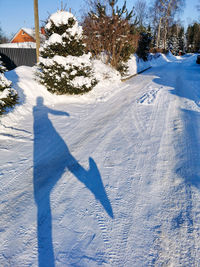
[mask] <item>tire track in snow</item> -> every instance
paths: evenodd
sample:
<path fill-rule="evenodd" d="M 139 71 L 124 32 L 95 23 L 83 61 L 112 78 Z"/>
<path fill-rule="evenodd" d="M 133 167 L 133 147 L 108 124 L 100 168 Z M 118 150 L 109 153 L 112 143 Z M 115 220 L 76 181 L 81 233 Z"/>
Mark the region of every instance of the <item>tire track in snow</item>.
<path fill-rule="evenodd" d="M 147 126 L 145 135 L 143 135 L 143 140 L 140 145 L 140 149 L 139 148 L 136 150 L 146 150 L 146 157 L 148 158 L 152 152 L 156 155 L 159 148 L 159 144 L 161 141 L 165 125 L 165 122 L 166 110 L 168 110 L 168 104 L 167 100 L 168 96 L 163 94 L 163 98 L 161 102 L 156 102 L 154 106 L 150 107 L 148 108 L 151 109 L 147 111 L 151 113 L 149 121 L 150 121 L 150 127 Z M 143 192 L 146 182 L 145 180 L 148 175 L 149 170 L 148 169 L 148 164 L 146 168 L 145 167 L 145 160 L 143 152 L 138 158 L 137 163 L 135 170 L 135 172 L 139 174 L 140 170 L 143 169 L 142 175 L 139 175 L 140 179 L 138 182 L 140 185 L 137 190 L 137 195 L 136 200 L 140 199 L 140 197 L 143 198 Z M 145 149 L 145 147 L 147 148 L 149 143 L 149 139 L 150 139 L 154 142 L 151 143 L 152 149 L 148 148 L 148 150 Z M 163 123 L 160 125 L 158 130 L 157 123 L 158 121 Z M 133 236 L 130 241 L 130 242 L 134 243 Z M 163 119 L 159 120 L 160 116 L 163 116 Z M 146 136 L 148 136 L 148 140 L 147 141 Z M 133 212 L 133 209 L 130 211 Z M 153 127 L 151 127 L 152 125 L 153 123 Z M 131 203 L 134 204 L 134 202 Z M 165 104 L 162 103 L 167 103 Z"/>
<path fill-rule="evenodd" d="M 96 214 L 97 222 L 101 231 L 103 240 L 104 241 L 107 260 L 113 266 L 122 266 L 123 264 L 124 252 L 126 245 L 128 237 L 128 231 L 131 225 L 130 220 L 127 221 L 126 217 L 129 216 L 129 211 L 127 212 L 126 216 L 122 216 L 118 222 L 118 217 L 113 219 L 112 226 L 112 231 L 109 230 L 109 223 L 107 214 L 100 209 L 100 204 L 96 203 Z M 106 136 L 104 136 L 104 141 L 99 144 L 102 148 L 108 146 L 108 151 L 106 152 L 104 164 L 105 168 L 114 168 L 117 159 L 119 165 L 120 159 L 118 161 L 117 151 L 113 151 L 110 155 L 110 153 L 109 144 L 113 142 L 116 138 L 116 142 L 118 143 L 117 138 L 121 139 L 123 137 L 119 134 L 118 127 L 118 121 L 122 121 L 119 119 L 125 115 L 121 114 L 116 123 L 116 130 L 115 128 L 108 132 Z M 122 202 L 117 201 L 118 197 L 116 196 L 113 202 L 113 206 L 114 216 L 116 211 L 116 214 Z M 112 239 L 113 231 L 115 234 L 115 239 L 116 247 L 113 243 Z M 128 181 L 126 181 L 128 189 L 130 186 Z M 123 173 L 124 173 L 128 170 L 124 170 Z M 116 193 L 118 188 L 115 188 Z M 113 158 L 114 160 L 112 164 Z M 106 160 L 109 159 L 109 161 Z M 131 175 L 126 175 L 129 176 Z"/>
<path fill-rule="evenodd" d="M 167 178 L 166 173 L 162 176 L 170 181 L 169 188 L 163 194 L 163 201 L 165 206 L 165 210 L 169 209 L 168 213 L 159 215 L 163 218 L 163 233 L 168 236 L 168 247 L 170 248 L 167 252 L 163 245 L 163 255 L 165 262 L 170 262 L 174 264 L 174 266 L 199 266 L 200 262 L 199 259 L 200 255 L 199 240 L 199 229 L 197 219 L 200 213 L 200 207 L 195 203 L 199 203 L 200 199 L 199 192 L 199 187 L 197 187 L 189 180 L 199 173 L 199 164 L 196 164 L 199 158 L 198 152 L 196 155 L 196 150 L 199 145 L 198 138 L 196 135 L 198 132 L 197 127 L 198 123 L 195 123 L 195 113 L 190 112 L 185 114 L 192 114 L 188 117 L 186 117 L 179 111 L 180 107 L 184 107 L 185 110 L 190 110 L 192 106 L 193 94 L 193 88 L 189 89 L 191 84 L 187 84 L 187 79 L 184 84 L 181 77 L 188 76 L 182 72 L 184 70 L 179 68 L 182 73 L 180 76 L 179 72 L 175 81 L 177 94 L 176 98 L 179 100 L 172 102 L 171 112 L 171 119 L 167 135 L 170 138 L 167 143 L 164 139 L 163 141 L 166 146 L 174 147 L 174 154 L 173 159 L 171 162 L 171 172 Z M 166 160 L 165 151 L 160 151 L 162 157 Z M 163 167 L 163 172 L 167 173 L 165 165 Z M 179 95 L 185 97 L 180 99 Z M 176 114 L 174 118 L 172 114 Z M 158 263 L 163 261 L 158 260 Z M 184 100 L 186 96 L 187 101 Z"/>
<path fill-rule="evenodd" d="M 109 256 L 110 260 L 112 266 L 124 266 L 126 252 L 126 248 L 128 244 L 129 240 L 129 233 L 133 223 L 133 217 L 135 206 L 136 200 L 138 193 L 135 193 L 133 187 L 133 191 L 131 190 L 133 181 L 132 176 L 135 170 L 131 161 L 126 167 L 126 172 L 128 168 L 128 177 L 131 177 L 128 182 L 126 179 L 127 187 L 130 191 L 129 196 L 126 196 L 126 206 L 123 207 L 123 211 L 124 215 L 120 219 L 120 216 L 118 217 L 116 222 L 114 222 L 112 228 L 115 233 L 115 244 L 111 246 L 109 237 L 106 231 L 105 220 L 100 220 L 99 224 L 104 236 L 104 241 L 109 252 Z M 154 121 L 156 125 L 157 110 L 161 108 L 162 104 L 156 105 L 151 115 L 151 121 Z M 128 111 L 127 113 L 128 108 L 122 113 L 123 119 L 119 121 L 121 129 L 123 129 L 123 125 L 125 119 L 123 115 L 129 116 Z M 132 146 L 133 144 L 131 138 L 126 135 L 122 134 L 124 138 L 128 141 L 129 145 Z M 118 210 L 122 203 L 120 201 L 117 206 L 115 200 L 114 210 Z M 137 150 L 144 145 L 145 139 L 142 137 L 143 141 L 138 145 Z M 131 128 L 130 132 L 135 130 L 136 128 L 134 124 L 135 120 L 131 124 Z M 140 166 L 140 158 L 138 163 Z M 124 169 L 123 173 L 125 172 Z M 142 132 L 144 131 L 139 131 Z"/>
<path fill-rule="evenodd" d="M 160 179 L 160 173 L 162 178 L 162 188 L 164 184 L 166 186 L 162 190 L 162 196 L 163 206 L 159 213 L 158 217 L 161 218 L 161 222 L 159 232 L 155 240 L 154 249 L 155 252 L 151 251 L 155 256 L 155 263 L 157 267 L 161 264 L 176 266 L 197 266 L 195 262 L 195 238 L 196 240 L 194 228 L 192 207 L 193 203 L 193 195 L 190 185 L 182 180 L 173 173 L 173 158 L 176 157 L 176 153 L 181 153 L 176 150 L 176 144 L 177 142 L 181 143 L 181 147 L 185 147 L 182 134 L 174 135 L 173 128 L 173 122 L 178 120 L 173 118 L 171 114 L 177 114 L 177 106 L 172 101 L 168 114 L 168 121 L 165 134 L 163 136 L 160 149 L 159 148 L 158 162 L 164 162 L 161 166 L 157 165 L 157 171 L 159 175 L 156 179 Z M 166 154 L 168 146 L 173 147 L 174 144 L 174 155 L 170 155 Z M 188 147 L 186 153 L 188 155 Z M 168 160 L 172 157 L 172 161 Z M 181 117 L 180 113 L 178 117 L 177 118 Z"/>
<path fill-rule="evenodd" d="M 124 266 L 125 258 L 125 252 L 128 240 L 129 232 L 132 222 L 131 209 L 130 209 L 132 201 L 130 203 L 127 209 L 128 200 L 124 201 L 126 203 L 126 207 L 121 207 L 123 201 L 117 201 L 117 195 L 116 198 L 113 202 L 113 208 L 116 212 L 116 216 L 110 226 L 110 223 L 105 213 L 100 210 L 98 203 L 96 206 L 97 221 L 102 234 L 102 236 L 105 246 L 105 250 L 107 257 L 107 262 L 112 266 Z M 131 188 L 132 179 L 131 178 L 127 181 L 127 185 L 131 185 L 128 187 Z M 112 243 L 115 239 L 114 244 Z M 131 200 L 133 198 L 129 197 Z"/>

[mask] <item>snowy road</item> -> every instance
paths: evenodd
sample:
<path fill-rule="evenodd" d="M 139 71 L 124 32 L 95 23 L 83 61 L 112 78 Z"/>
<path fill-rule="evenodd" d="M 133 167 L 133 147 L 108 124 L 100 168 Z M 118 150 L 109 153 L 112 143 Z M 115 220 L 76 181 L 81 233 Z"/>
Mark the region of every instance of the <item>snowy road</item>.
<path fill-rule="evenodd" d="M 195 56 L 190 56 L 154 68 L 120 85 L 121 89 L 105 101 L 66 103 L 53 104 L 53 98 L 37 89 L 37 83 L 33 80 L 31 68 L 22 67 L 8 74 L 8 78 L 14 81 L 24 103 L 7 117 L 3 117 L 0 126 L 0 156 L 1 160 L 0 173 L 0 266 L 61 266 L 136 266 L 200 266 L 200 114 L 200 68 L 195 62 Z"/>

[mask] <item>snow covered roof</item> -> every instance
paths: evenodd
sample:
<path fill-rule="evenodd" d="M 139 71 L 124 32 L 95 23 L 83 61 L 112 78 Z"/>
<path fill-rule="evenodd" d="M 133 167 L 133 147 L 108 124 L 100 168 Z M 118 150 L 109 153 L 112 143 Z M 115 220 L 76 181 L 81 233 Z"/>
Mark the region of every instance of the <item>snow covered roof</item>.
<path fill-rule="evenodd" d="M 34 29 L 28 28 L 21 28 L 21 30 L 22 30 L 32 37 L 35 38 L 35 33 Z"/>
<path fill-rule="evenodd" d="M 36 48 L 36 43 L 34 42 L 24 42 L 20 43 L 8 43 L 0 44 L 0 47 L 7 48 Z"/>

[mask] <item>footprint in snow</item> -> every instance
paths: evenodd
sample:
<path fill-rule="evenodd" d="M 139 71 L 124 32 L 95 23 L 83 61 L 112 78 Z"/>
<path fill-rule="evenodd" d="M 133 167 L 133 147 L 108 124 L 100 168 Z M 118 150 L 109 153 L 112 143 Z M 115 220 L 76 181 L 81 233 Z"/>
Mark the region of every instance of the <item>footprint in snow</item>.
<path fill-rule="evenodd" d="M 157 88 L 153 89 L 149 91 L 144 94 L 136 101 L 137 103 L 145 105 L 154 104 L 155 101 L 157 96 L 160 89 L 161 88 Z"/>

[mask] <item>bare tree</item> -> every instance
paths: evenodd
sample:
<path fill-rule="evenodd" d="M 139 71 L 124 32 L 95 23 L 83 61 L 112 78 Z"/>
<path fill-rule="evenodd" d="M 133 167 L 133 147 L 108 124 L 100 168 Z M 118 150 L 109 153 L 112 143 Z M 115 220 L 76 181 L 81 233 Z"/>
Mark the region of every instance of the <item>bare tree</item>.
<path fill-rule="evenodd" d="M 147 14 L 147 5 L 146 0 L 137 0 L 136 4 L 135 5 L 135 10 L 138 21 L 139 27 L 144 27 L 146 23 L 147 17 L 148 17 Z"/>
<path fill-rule="evenodd" d="M 151 10 L 154 10 L 154 21 L 156 41 L 155 44 L 157 48 L 159 48 L 161 44 L 162 48 L 166 49 L 167 45 L 167 32 L 170 25 L 170 21 L 172 23 L 174 19 L 176 14 L 182 10 L 185 4 L 185 0 L 155 0 L 155 1 Z"/>
<path fill-rule="evenodd" d="M 8 43 L 9 41 L 9 40 L 2 30 L 1 25 L 0 28 L 0 43 Z"/>
<path fill-rule="evenodd" d="M 84 20 L 88 15 L 88 13 L 92 12 L 96 13 L 98 12 L 97 8 L 98 4 L 102 5 L 103 7 L 104 5 L 107 10 L 109 5 L 109 0 L 84 0 L 84 6 L 81 7 L 82 21 L 84 21 Z"/>

